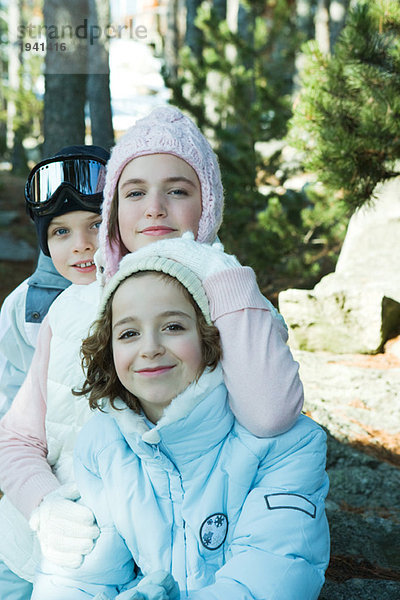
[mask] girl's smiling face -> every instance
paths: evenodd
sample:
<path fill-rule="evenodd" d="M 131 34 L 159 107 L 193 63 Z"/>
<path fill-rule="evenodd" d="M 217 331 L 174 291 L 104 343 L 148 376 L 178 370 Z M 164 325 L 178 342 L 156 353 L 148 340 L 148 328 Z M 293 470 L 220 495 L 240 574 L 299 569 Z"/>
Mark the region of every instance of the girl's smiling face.
<path fill-rule="evenodd" d="M 179 237 L 186 231 L 192 231 L 196 238 L 202 210 L 200 182 L 194 169 L 182 159 L 170 154 L 152 154 L 133 159 L 124 168 L 118 181 L 118 221 L 121 240 L 128 251 L 132 252 L 156 240 L 170 238 Z"/>
<path fill-rule="evenodd" d="M 165 407 L 169 405 L 172 399 L 184 390 L 200 373 L 202 362 L 202 348 L 200 335 L 197 326 L 197 316 L 193 306 L 185 296 L 180 284 L 166 280 L 152 273 L 126 279 L 116 290 L 112 303 L 112 345 L 115 370 L 122 385 L 137 397 L 147 417 L 155 424 L 161 417 Z"/>

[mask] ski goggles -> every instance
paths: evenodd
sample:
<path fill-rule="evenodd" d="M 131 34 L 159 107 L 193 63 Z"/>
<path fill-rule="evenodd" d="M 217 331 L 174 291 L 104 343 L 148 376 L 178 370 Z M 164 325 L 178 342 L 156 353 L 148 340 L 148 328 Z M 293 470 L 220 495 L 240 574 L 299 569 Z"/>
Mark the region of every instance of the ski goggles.
<path fill-rule="evenodd" d="M 59 209 L 59 205 L 65 198 L 66 194 L 71 193 L 79 202 L 83 209 L 93 210 L 100 206 L 105 183 L 106 167 L 106 162 L 96 157 L 86 157 L 69 155 L 64 157 L 58 156 L 41 162 L 34 167 L 29 175 L 25 188 L 25 197 L 28 210 L 32 217 L 36 215 L 50 215 Z"/>

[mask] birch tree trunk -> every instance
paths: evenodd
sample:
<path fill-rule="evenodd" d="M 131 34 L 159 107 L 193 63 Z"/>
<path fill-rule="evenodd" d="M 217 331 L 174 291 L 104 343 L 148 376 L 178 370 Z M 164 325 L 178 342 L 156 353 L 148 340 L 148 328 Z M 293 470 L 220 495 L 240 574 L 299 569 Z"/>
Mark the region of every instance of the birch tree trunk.
<path fill-rule="evenodd" d="M 314 38 L 315 32 L 314 16 L 313 15 L 316 0 L 298 0 L 296 4 L 296 23 L 299 34 L 300 33 L 302 42 Z M 304 65 L 304 56 L 300 49 L 297 51 L 295 59 L 295 70 L 293 78 L 293 93 L 296 94 L 299 90 L 301 86 L 300 76 Z"/>
<path fill-rule="evenodd" d="M 327 55 L 330 51 L 330 41 L 329 18 L 329 10 L 330 0 L 318 0 L 317 5 L 315 17 L 315 38 L 321 51 Z"/>
<path fill-rule="evenodd" d="M 335 0 L 335 2 L 331 2 L 329 10 L 330 24 L 330 42 L 331 50 L 333 51 L 336 40 L 344 26 L 346 18 L 347 13 L 350 5 L 350 0 Z"/>

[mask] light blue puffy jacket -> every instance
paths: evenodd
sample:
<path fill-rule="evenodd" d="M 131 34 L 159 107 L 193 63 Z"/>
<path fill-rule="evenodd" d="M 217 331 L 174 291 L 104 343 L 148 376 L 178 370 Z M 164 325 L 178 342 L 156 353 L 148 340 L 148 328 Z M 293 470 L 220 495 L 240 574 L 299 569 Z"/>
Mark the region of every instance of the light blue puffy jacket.
<path fill-rule="evenodd" d="M 120 411 L 107 408 L 108 414 L 98 413 L 81 429 L 76 448 L 76 478 L 83 502 L 93 509 L 102 532 L 95 547 L 78 570 L 66 571 L 44 562 L 31 600 L 86 600 L 103 591 L 112 599 L 122 590 L 135 584 L 137 565 L 144 576 L 161 569 L 172 573 L 179 584 L 182 600 L 314 600 L 318 598 L 329 559 L 329 532 L 323 504 L 328 490 L 328 479 L 325 471 L 326 437 L 322 429 L 309 418 L 301 415 L 292 430 L 271 439 L 256 438 L 235 421 L 227 402 L 227 392 L 220 368 L 211 373 L 207 373 L 174 399 L 155 428 L 149 429 L 144 418 L 127 409 Z"/>

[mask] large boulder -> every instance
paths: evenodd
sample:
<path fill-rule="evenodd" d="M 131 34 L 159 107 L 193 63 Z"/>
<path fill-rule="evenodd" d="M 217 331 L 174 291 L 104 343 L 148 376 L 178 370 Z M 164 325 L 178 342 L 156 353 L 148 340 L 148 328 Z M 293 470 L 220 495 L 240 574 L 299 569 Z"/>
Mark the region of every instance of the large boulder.
<path fill-rule="evenodd" d="M 293 347 L 311 351 L 324 350 L 339 353 L 375 353 L 381 351 L 385 341 L 398 332 L 400 325 L 400 177 L 378 187 L 375 201 L 356 212 L 351 219 L 335 272 L 326 276 L 311 290 L 290 289 L 279 293 L 279 307 L 289 327 L 290 342 Z"/>
<path fill-rule="evenodd" d="M 300 375 L 304 385 L 304 411 L 327 430 L 327 470 L 330 481 L 330 489 L 326 505 L 331 537 L 331 561 L 326 575 L 327 580 L 318 600 L 392 600 L 400 598 L 400 365 L 394 356 L 390 357 L 392 344 L 390 350 L 382 356 L 339 355 L 326 352 L 306 352 L 295 349 L 294 356 L 300 365 Z"/>

